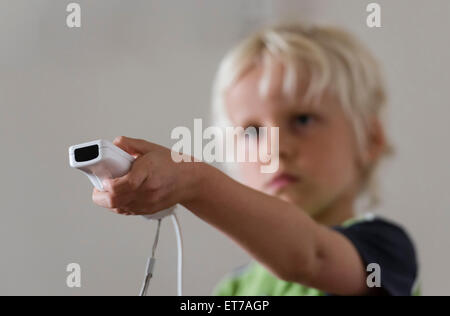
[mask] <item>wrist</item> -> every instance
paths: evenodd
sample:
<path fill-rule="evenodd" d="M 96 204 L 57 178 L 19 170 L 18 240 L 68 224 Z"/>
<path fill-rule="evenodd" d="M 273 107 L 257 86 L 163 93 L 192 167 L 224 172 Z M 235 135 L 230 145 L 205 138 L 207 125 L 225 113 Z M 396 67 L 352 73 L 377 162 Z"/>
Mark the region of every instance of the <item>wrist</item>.
<path fill-rule="evenodd" d="M 205 192 L 205 187 L 207 187 L 208 175 L 211 175 L 211 169 L 215 169 L 206 163 L 202 162 L 182 162 L 182 178 L 185 179 L 184 184 L 182 187 L 183 197 L 180 204 L 187 208 L 192 205 L 196 203 L 201 199 Z"/>

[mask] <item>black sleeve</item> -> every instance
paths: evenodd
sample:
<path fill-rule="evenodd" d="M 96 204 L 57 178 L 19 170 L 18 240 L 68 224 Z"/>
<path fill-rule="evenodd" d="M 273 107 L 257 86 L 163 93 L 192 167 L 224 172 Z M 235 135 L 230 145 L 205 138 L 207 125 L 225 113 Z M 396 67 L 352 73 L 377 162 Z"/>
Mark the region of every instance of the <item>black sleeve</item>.
<path fill-rule="evenodd" d="M 333 229 L 341 233 L 349 239 L 354 245 L 366 266 L 372 263 L 376 263 L 380 266 L 381 278 L 381 289 L 382 294 L 396 296 L 408 296 L 416 293 L 413 293 L 418 273 L 418 267 L 414 244 L 405 231 L 399 226 L 386 220 L 380 218 L 376 218 L 371 220 L 360 222 L 347 227 L 333 227 Z"/>

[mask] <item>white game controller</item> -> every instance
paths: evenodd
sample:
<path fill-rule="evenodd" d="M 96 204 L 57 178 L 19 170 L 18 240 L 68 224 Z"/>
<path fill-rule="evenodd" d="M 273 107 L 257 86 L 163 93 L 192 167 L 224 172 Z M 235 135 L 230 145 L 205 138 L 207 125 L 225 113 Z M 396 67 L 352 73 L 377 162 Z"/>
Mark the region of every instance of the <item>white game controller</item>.
<path fill-rule="evenodd" d="M 112 143 L 106 140 L 97 140 L 93 141 L 71 146 L 69 150 L 70 166 L 78 169 L 86 175 L 97 189 L 104 192 L 102 182 L 103 179 L 110 179 L 120 177 L 128 173 L 135 158 Z M 172 214 L 173 210 L 176 206 L 170 208 L 151 215 L 145 215 L 144 217 L 148 219 L 152 219 L 156 220 Z"/>

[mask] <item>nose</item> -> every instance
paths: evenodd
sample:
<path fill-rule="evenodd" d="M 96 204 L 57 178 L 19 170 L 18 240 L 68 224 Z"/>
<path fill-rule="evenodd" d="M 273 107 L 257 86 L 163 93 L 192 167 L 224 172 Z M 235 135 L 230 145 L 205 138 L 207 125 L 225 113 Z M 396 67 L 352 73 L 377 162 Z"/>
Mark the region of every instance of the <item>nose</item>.
<path fill-rule="evenodd" d="M 288 127 L 284 126 L 280 126 L 279 129 L 279 156 L 280 160 L 290 160 L 294 158 L 295 158 L 298 153 L 298 141 L 291 132 Z"/>
<path fill-rule="evenodd" d="M 298 153 L 298 141 L 288 128 L 290 127 L 280 124 L 271 124 L 266 126 L 268 127 L 270 135 L 267 140 L 270 148 L 271 148 L 271 141 L 278 142 L 278 149 L 279 159 L 288 161 L 296 157 Z M 274 127 L 278 128 L 278 139 L 274 138 L 271 131 Z"/>

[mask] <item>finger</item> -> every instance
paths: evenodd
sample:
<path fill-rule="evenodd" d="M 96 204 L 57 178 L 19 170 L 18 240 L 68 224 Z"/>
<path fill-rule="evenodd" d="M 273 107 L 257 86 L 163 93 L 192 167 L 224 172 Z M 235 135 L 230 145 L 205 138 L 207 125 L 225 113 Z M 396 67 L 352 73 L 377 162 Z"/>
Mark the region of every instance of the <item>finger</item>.
<path fill-rule="evenodd" d="M 94 203 L 99 206 L 106 208 L 113 209 L 124 208 L 128 206 L 128 204 L 134 200 L 134 196 L 130 194 L 123 194 L 119 195 L 106 191 L 100 191 L 94 188 L 92 198 Z"/>
<path fill-rule="evenodd" d="M 105 179 L 102 183 L 105 190 L 114 194 L 121 195 L 137 191 L 149 176 L 151 172 L 149 165 L 148 160 L 143 157 L 141 159 L 137 159 L 133 164 L 130 171 L 125 175 L 121 177 L 113 179 Z"/>
<path fill-rule="evenodd" d="M 113 213 L 117 214 L 121 215 L 119 214 L 122 214 L 123 211 L 121 209 L 117 208 L 112 208 L 114 209 L 110 209 Z"/>
<path fill-rule="evenodd" d="M 95 188 L 94 188 L 93 192 L 92 197 L 93 202 L 97 205 L 106 208 L 112 208 L 112 202 L 109 193 L 104 191 L 100 191 Z"/>
<path fill-rule="evenodd" d="M 129 211 L 123 209 L 117 208 L 113 208 L 115 209 L 111 209 L 111 211 L 119 215 L 123 215 L 127 216 L 132 215 Z"/>
<path fill-rule="evenodd" d="M 136 201 L 132 203 L 127 207 L 127 211 L 129 211 L 133 213 L 132 215 L 141 215 L 143 216 L 148 215 L 152 215 L 159 212 L 167 209 L 173 206 L 177 203 L 175 200 L 171 199 L 165 199 L 158 201 L 151 204 L 150 206 L 148 202 L 145 202 L 145 204 L 142 204 L 142 202 Z"/>
<path fill-rule="evenodd" d="M 113 143 L 117 146 L 130 154 L 135 155 L 141 155 L 145 154 L 153 149 L 153 144 L 144 140 L 141 139 L 131 138 L 123 136 L 118 136 L 120 137 L 116 137 Z"/>

